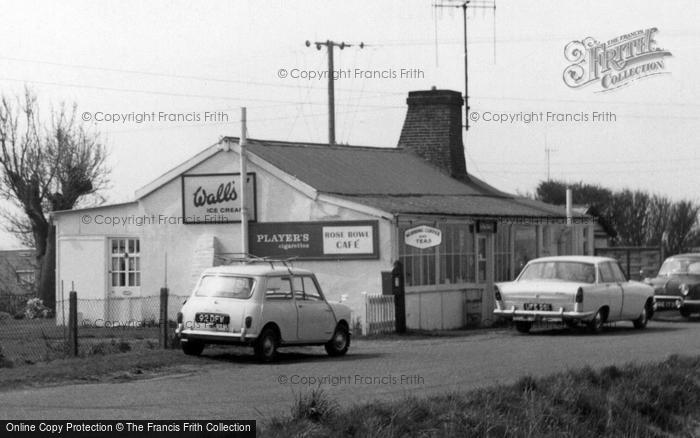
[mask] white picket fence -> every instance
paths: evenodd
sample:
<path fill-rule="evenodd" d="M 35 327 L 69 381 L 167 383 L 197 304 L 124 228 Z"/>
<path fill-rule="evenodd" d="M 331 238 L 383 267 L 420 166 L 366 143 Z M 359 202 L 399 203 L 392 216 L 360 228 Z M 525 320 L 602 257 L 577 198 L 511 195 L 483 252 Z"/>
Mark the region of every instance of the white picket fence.
<path fill-rule="evenodd" d="M 395 331 L 395 308 L 393 295 L 369 294 L 363 292 L 365 312 L 365 317 L 362 326 L 362 331 L 365 336 L 374 334 L 391 333 Z"/>

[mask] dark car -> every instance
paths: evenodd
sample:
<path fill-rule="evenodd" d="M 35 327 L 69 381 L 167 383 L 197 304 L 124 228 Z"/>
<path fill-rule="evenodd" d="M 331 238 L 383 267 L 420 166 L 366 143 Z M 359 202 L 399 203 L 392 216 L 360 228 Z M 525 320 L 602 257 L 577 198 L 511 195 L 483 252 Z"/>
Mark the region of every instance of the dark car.
<path fill-rule="evenodd" d="M 655 310 L 678 309 L 683 317 L 688 317 L 693 313 L 700 312 L 700 252 L 690 254 L 680 254 L 667 258 L 664 262 L 655 278 L 645 279 L 645 282 L 654 288 Z"/>

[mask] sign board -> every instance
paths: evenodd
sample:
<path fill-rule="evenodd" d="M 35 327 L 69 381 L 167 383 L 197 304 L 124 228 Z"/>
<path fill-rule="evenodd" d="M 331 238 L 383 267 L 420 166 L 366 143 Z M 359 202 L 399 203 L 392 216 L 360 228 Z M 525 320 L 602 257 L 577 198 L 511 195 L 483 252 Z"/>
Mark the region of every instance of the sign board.
<path fill-rule="evenodd" d="M 184 224 L 214 224 L 233 223 L 241 221 L 241 205 L 240 196 L 242 188 L 240 172 L 229 174 L 210 174 L 182 175 L 182 215 Z M 249 221 L 255 221 L 257 216 L 256 183 L 256 173 L 248 173 L 246 186 L 247 194 L 246 200 Z"/>
<path fill-rule="evenodd" d="M 440 229 L 428 226 L 418 226 L 406 230 L 404 233 L 404 240 L 407 245 L 421 249 L 425 249 L 440 245 L 442 241 L 442 234 Z"/>
<path fill-rule="evenodd" d="M 249 227 L 249 252 L 255 256 L 264 257 L 277 257 L 281 258 L 296 257 L 300 259 L 322 260 L 327 259 L 375 259 L 379 257 L 378 242 L 378 221 L 335 221 L 331 222 L 289 222 L 267 223 L 251 223 Z"/>
<path fill-rule="evenodd" d="M 478 220 L 476 224 L 476 227 L 477 233 L 495 233 L 497 230 L 497 225 L 496 221 L 490 221 Z"/>

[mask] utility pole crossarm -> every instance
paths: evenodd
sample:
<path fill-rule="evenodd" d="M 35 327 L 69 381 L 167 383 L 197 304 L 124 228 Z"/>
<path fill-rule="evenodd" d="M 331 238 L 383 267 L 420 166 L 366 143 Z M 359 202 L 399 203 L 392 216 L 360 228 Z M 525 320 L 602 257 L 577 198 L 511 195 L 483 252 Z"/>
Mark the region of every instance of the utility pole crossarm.
<path fill-rule="evenodd" d="M 335 117 L 334 78 L 334 59 L 333 55 L 334 51 L 334 47 L 338 47 L 342 50 L 347 47 L 351 47 L 355 45 L 342 42 L 338 43 L 331 40 L 320 42 L 312 42 L 308 40 L 304 43 L 309 48 L 313 43 L 319 51 L 324 45 L 327 49 L 328 61 L 328 116 L 329 145 L 332 146 L 336 144 L 335 135 Z M 360 42 L 357 46 L 361 49 L 364 48 L 364 43 Z"/>

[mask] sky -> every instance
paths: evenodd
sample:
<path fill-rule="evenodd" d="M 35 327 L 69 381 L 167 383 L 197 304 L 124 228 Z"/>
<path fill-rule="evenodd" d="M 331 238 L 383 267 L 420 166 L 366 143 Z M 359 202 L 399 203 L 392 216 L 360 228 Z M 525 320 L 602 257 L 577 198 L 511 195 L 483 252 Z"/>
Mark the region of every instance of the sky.
<path fill-rule="evenodd" d="M 77 105 L 78 114 L 109 148 L 110 188 L 103 194 L 109 203 L 133 199 L 135 190 L 227 135 L 240 135 L 240 107 L 248 108 L 248 133 L 251 138 L 327 143 L 327 79 L 318 77 L 327 67 L 326 51 L 304 43 L 331 40 L 353 45 L 335 52 L 335 69 L 350 73 L 336 79 L 336 141 L 350 145 L 396 147 L 405 114 L 407 92 L 434 87 L 464 92 L 463 23 L 461 11 L 446 0 L 324 1 L 257 0 L 253 1 L 0 1 L 0 93 L 14 99 L 27 85 L 37 94 L 44 118 L 62 102 Z M 663 3 L 645 0 L 597 1 L 546 0 L 538 1 L 496 0 L 496 8 L 470 8 L 468 15 L 469 104 L 476 116 L 464 138 L 468 171 L 500 189 L 514 193 L 531 193 L 546 176 L 567 181 L 599 184 L 615 189 L 640 189 L 672 197 L 698 201 L 700 118 L 700 84 L 696 75 L 700 67 L 700 2 L 679 0 Z M 656 47 L 668 51 L 659 74 L 634 81 L 605 92 L 599 82 L 573 89 L 564 83 L 564 71 L 572 62 L 565 57 L 566 44 L 590 37 L 601 43 L 654 27 Z M 0 248 L 17 247 L 17 242 L 5 233 L 0 235 Z M 525 120 L 525 114 L 554 114 L 555 120 Z M 591 121 L 594 112 L 608 115 L 603 120 Z M 471 5 L 491 5 L 489 0 L 474 0 Z M 505 122 L 493 121 L 495 114 L 504 114 Z M 155 121 L 138 118 L 156 113 Z"/>

